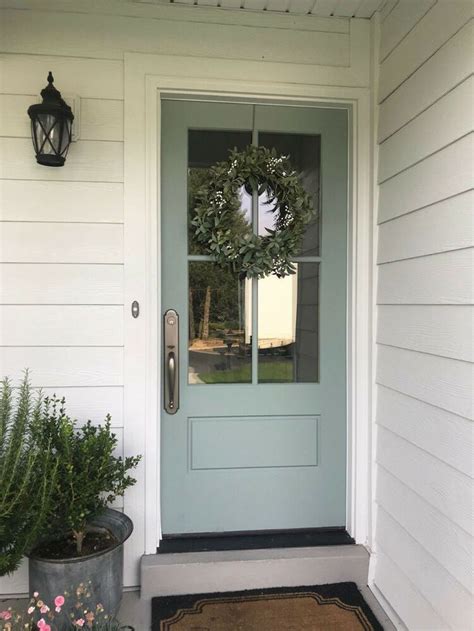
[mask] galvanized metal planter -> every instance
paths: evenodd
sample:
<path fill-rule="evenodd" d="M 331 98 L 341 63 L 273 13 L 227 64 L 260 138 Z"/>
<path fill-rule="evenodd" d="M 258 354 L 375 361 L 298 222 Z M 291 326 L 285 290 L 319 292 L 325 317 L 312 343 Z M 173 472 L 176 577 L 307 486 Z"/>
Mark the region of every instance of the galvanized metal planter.
<path fill-rule="evenodd" d="M 107 509 L 104 513 L 90 523 L 94 526 L 107 529 L 115 536 L 119 543 L 108 549 L 86 556 L 61 560 L 40 558 L 32 553 L 29 557 L 29 591 L 31 596 L 36 590 L 44 602 L 49 603 L 53 602 L 56 596 L 77 587 L 81 583 L 90 582 L 95 603 L 102 603 L 106 612 L 112 615 L 117 613 L 121 602 L 123 587 L 123 545 L 133 531 L 132 521 L 124 514 L 112 509 Z"/>

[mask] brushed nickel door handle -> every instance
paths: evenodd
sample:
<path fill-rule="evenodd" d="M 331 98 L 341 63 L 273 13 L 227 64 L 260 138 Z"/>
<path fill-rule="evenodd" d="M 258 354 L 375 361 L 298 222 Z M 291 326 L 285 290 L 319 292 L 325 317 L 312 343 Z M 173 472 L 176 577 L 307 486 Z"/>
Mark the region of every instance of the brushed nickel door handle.
<path fill-rule="evenodd" d="M 164 356 L 165 360 L 164 364 L 164 406 L 166 411 L 170 414 L 175 414 L 179 408 L 179 316 L 175 310 L 169 308 L 164 315 Z"/>

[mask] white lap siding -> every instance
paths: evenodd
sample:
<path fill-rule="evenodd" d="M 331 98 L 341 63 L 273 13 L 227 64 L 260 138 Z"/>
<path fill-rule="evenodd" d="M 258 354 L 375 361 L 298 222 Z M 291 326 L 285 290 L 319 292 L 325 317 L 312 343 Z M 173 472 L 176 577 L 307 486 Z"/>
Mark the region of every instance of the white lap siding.
<path fill-rule="evenodd" d="M 472 126 L 473 100 L 472 67 L 472 3 L 459 1 L 415 2 L 399 1 L 381 23 L 379 103 L 379 150 L 377 383 L 376 512 L 374 584 L 409 629 L 451 629 L 468 631 L 472 624 L 473 425 L 472 420 L 473 299 L 472 281 L 473 210 L 472 181 Z"/>

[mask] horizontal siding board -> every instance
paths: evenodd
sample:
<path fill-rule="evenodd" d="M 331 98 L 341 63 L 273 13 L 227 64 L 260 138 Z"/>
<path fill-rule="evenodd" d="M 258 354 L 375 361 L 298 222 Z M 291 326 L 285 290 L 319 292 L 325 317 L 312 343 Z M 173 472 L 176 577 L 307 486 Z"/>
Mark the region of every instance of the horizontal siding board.
<path fill-rule="evenodd" d="M 410 77 L 386 100 L 379 106 L 379 125 L 378 138 L 382 141 L 430 106 L 450 90 L 471 75 L 473 70 L 472 51 L 472 42 L 474 28 L 472 22 L 465 26 L 431 58 Z"/>
<path fill-rule="evenodd" d="M 123 183 L 80 182 L 4 180 L 0 182 L 0 219 L 14 221 L 84 222 L 123 223 Z"/>
<path fill-rule="evenodd" d="M 108 99 L 94 99 L 80 98 L 80 115 L 75 119 L 80 121 L 80 139 L 87 140 L 123 141 L 123 101 Z M 30 105 L 36 102 L 41 102 L 41 97 L 28 95 L 0 94 L 0 136 L 31 138 L 30 121 L 27 110 Z M 63 98 L 69 103 L 68 94 L 62 91 Z"/>
<path fill-rule="evenodd" d="M 443 148 L 469 133 L 472 129 L 472 98 L 474 86 L 474 81 L 471 77 L 455 88 L 380 145 L 379 150 L 379 181 L 382 182 L 431 154 Z"/>
<path fill-rule="evenodd" d="M 377 423 L 466 475 L 473 477 L 474 469 L 474 464 L 472 456 L 474 445 L 474 427 L 471 421 L 396 391 L 380 385 L 377 389 Z"/>
<path fill-rule="evenodd" d="M 456 579 L 468 592 L 472 586 L 473 567 L 471 554 L 472 550 L 472 537 L 437 510 L 384 469 L 379 467 L 377 477 L 377 487 L 376 500 L 390 516 L 398 521 L 402 527 Z"/>
<path fill-rule="evenodd" d="M 472 389 L 472 383 L 473 371 L 470 363 L 378 344 L 378 352 L 376 381 L 380 384 L 467 418 L 473 418 Z"/>
<path fill-rule="evenodd" d="M 42 388 L 43 396 L 51 397 L 55 395 L 59 398 L 65 398 L 65 405 L 68 415 L 75 419 L 80 423 L 90 420 L 96 425 L 104 423 L 107 414 L 111 415 L 112 427 L 123 427 L 123 388 L 119 386 L 117 387 L 86 387 L 64 388 Z"/>
<path fill-rule="evenodd" d="M 0 75 L 0 93 L 9 94 L 33 94 L 38 96 L 47 83 L 46 79 L 49 71 L 54 70 L 55 83 L 63 94 L 76 94 L 83 98 L 123 99 L 123 60 L 96 59 L 76 57 L 60 57 L 57 53 L 53 56 L 18 54 L 0 54 L 0 61 L 2 68 Z M 49 37 L 51 31 L 48 27 L 44 34 Z M 5 34 L 7 26 L 4 21 L 3 30 Z M 15 36 L 16 32 L 11 32 L 11 36 Z"/>
<path fill-rule="evenodd" d="M 123 267 L 119 265 L 57 264 L 0 264 L 0 304 L 50 304 L 54 305 L 77 304 L 93 305 L 98 304 L 123 304 Z"/>
<path fill-rule="evenodd" d="M 377 551 L 374 580 L 376 586 L 395 610 L 408 629 L 431 631 L 446 631 L 446 624 L 434 610 L 431 604 L 423 597 L 410 579 L 409 575 L 405 574 L 395 562 L 379 546 Z"/>
<path fill-rule="evenodd" d="M 406 36 L 385 60 L 380 64 L 379 96 L 381 102 L 402 83 L 405 79 L 411 75 L 469 21 L 472 16 L 472 3 L 468 0 L 452 0 L 437 2 Z"/>
<path fill-rule="evenodd" d="M 397 563 L 410 578 L 418 590 L 431 605 L 437 613 L 445 622 L 445 628 L 456 630 L 466 630 L 470 628 L 472 620 L 472 596 L 443 567 L 437 560 L 433 557 L 391 517 L 383 509 L 379 508 L 377 520 L 381 547 L 388 556 L 397 559 Z"/>
<path fill-rule="evenodd" d="M 379 221 L 384 221 L 435 203 L 439 201 L 471 189 L 472 185 L 472 173 L 471 162 L 473 151 L 473 133 L 463 138 L 445 148 L 381 184 L 379 199 Z"/>
<path fill-rule="evenodd" d="M 473 339 L 474 307 L 462 305 L 382 305 L 378 309 L 377 341 L 382 344 L 465 361 L 474 361 L 474 346 Z"/>
<path fill-rule="evenodd" d="M 112 59 L 122 60 L 124 50 L 150 54 L 179 55 L 227 59 L 261 60 L 263 55 L 265 61 L 296 63 L 331 66 L 350 66 L 350 39 L 347 33 L 316 31 L 291 28 L 292 22 L 287 22 L 289 28 L 262 28 L 258 29 L 222 23 L 218 27 L 208 21 L 167 21 L 143 18 L 127 19 L 114 15 L 78 13 L 31 11 L 20 12 L 6 10 L 3 17 L 4 25 L 3 49 L 13 53 L 30 52 L 34 41 L 34 52 L 43 55 L 60 54 L 66 56 L 81 57 L 86 47 L 88 56 L 99 58 L 106 56 Z M 62 75 L 56 71 L 55 76 L 57 83 L 66 95 L 67 90 L 62 83 Z M 61 36 L 51 38 L 51 31 Z M 38 75 L 32 84 L 37 85 Z"/>
<path fill-rule="evenodd" d="M 60 307 L 48 305 L 11 305 L 0 307 L 0 346 L 123 346 L 123 306 L 86 306 L 64 305 Z"/>
<path fill-rule="evenodd" d="M 103 182 L 123 182 L 123 142 L 112 142 L 79 140 L 70 146 L 65 167 L 53 169 L 37 164 L 35 160 L 31 140 L 26 138 L 0 138 L 0 177 L 7 179 L 34 180 L 55 180 Z"/>
<path fill-rule="evenodd" d="M 471 501 L 473 488 L 472 479 L 457 471 L 394 434 L 379 426 L 377 463 L 383 467 L 446 517 L 470 535 L 473 535 L 473 505 Z"/>
<path fill-rule="evenodd" d="M 0 241 L 1 245 L 0 256 L 2 262 L 49 263 L 108 263 L 118 264 L 123 262 L 123 226 L 114 224 L 79 224 L 8 222 L 1 226 Z"/>
<path fill-rule="evenodd" d="M 471 247 L 474 243 L 474 223 L 473 219 L 474 197 L 474 191 L 468 191 L 411 213 L 400 216 L 380 225 L 378 233 L 378 263 L 383 263 L 444 252 Z"/>
<path fill-rule="evenodd" d="M 473 304 L 473 290 L 472 267 L 474 260 L 474 252 L 471 248 L 380 265 L 378 275 L 378 289 L 377 300 L 378 304 Z"/>
<path fill-rule="evenodd" d="M 34 387 L 49 387 L 57 389 L 64 387 L 93 386 L 123 386 L 123 349 L 103 347 L 75 348 L 8 347 L 2 349 L 0 368 L 1 376 L 5 375 L 18 380 L 26 367 L 30 369 L 31 382 Z"/>
<path fill-rule="evenodd" d="M 382 22 L 380 40 L 380 60 L 383 61 L 388 55 L 401 41 L 434 4 L 436 0 L 418 0 L 414 3 L 413 0 L 400 0 L 384 21 Z"/>

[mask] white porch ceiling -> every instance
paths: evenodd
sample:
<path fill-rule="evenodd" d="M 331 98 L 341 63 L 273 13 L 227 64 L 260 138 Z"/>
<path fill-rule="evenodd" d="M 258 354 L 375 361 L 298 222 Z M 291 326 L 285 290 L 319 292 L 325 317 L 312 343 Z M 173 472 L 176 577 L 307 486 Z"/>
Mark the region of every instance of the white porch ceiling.
<path fill-rule="evenodd" d="M 251 11 L 267 11 L 273 13 L 286 13 L 296 15 L 312 15 L 322 17 L 346 17 L 369 18 L 387 2 L 387 0 L 151 0 L 159 4 L 191 5 L 201 7 L 216 7 L 224 9 L 237 9 Z M 143 0 L 149 2 L 150 0 Z"/>

